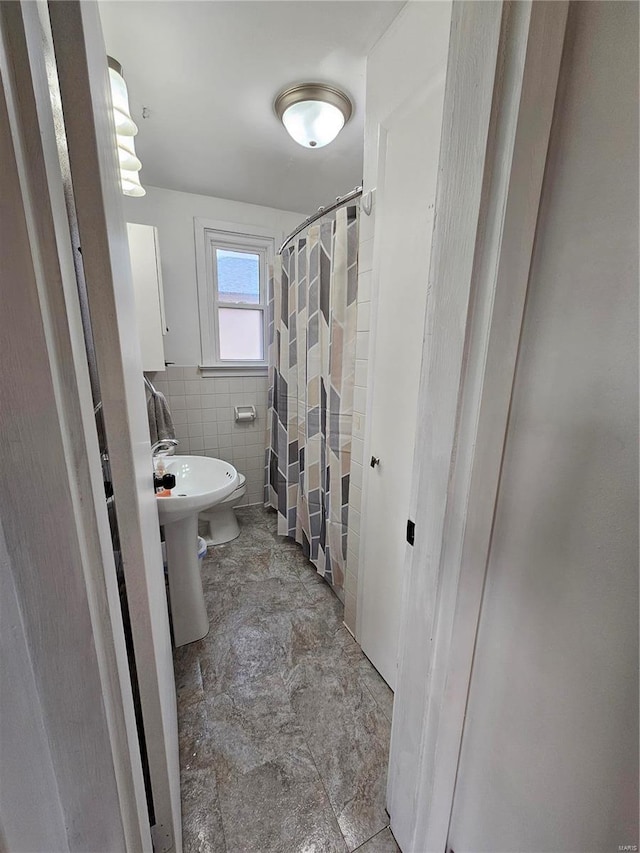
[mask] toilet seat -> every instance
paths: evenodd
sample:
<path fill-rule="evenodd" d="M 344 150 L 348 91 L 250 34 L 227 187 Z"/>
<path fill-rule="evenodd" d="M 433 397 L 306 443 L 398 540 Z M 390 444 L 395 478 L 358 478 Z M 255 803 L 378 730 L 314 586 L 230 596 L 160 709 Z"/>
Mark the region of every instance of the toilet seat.
<path fill-rule="evenodd" d="M 230 503 L 242 496 L 246 493 L 246 477 L 242 473 L 238 472 L 238 484 L 235 490 L 226 498 L 217 505 Z"/>

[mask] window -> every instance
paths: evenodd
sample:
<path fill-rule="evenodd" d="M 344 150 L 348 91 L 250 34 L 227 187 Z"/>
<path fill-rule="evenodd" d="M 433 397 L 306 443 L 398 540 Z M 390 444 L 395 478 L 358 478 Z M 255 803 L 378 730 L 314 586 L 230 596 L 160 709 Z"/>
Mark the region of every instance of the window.
<path fill-rule="evenodd" d="M 248 234 L 233 230 L 234 226 L 208 223 L 196 219 L 196 239 L 199 305 L 202 349 L 202 374 L 262 373 L 266 371 L 266 326 L 268 269 L 272 258 L 274 241 L 264 234 Z"/>

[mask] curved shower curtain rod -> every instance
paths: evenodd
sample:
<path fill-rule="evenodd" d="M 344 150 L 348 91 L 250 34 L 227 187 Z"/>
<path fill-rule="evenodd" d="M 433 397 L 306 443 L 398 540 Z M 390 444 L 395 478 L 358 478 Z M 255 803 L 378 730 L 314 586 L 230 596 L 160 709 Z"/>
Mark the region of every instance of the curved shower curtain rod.
<path fill-rule="evenodd" d="M 330 213 L 353 200 L 363 195 L 363 187 L 359 186 L 343 196 L 337 197 L 335 202 L 327 207 L 320 207 L 316 213 L 308 217 L 293 231 L 288 235 L 281 245 L 277 254 L 281 255 L 284 249 L 290 241 L 308 226 L 322 217 Z M 370 209 L 364 212 L 369 213 Z"/>

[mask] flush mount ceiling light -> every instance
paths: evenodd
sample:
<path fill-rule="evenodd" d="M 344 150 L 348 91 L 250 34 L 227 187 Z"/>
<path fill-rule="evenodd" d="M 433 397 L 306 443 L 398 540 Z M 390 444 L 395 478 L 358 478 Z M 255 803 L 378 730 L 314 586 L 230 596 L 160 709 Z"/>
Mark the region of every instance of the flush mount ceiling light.
<path fill-rule="evenodd" d="M 146 192 L 140 183 L 138 174 L 142 165 L 135 152 L 134 138 L 138 131 L 137 125 L 131 119 L 127 87 L 122 74 L 122 67 L 113 57 L 108 57 L 109 75 L 116 135 L 117 147 L 120 169 L 121 187 L 124 195 L 138 197 L 144 196 Z"/>
<path fill-rule="evenodd" d="M 292 138 L 303 147 L 318 148 L 325 146 L 334 140 L 351 116 L 353 108 L 350 99 L 341 91 L 328 85 L 316 83 L 306 83 L 287 88 L 279 94 L 274 103 L 275 112 Z"/>

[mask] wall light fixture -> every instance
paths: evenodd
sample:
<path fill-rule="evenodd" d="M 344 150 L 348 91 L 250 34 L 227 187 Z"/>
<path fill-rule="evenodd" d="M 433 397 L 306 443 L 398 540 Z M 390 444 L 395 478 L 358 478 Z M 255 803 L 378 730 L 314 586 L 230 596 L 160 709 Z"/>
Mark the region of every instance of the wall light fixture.
<path fill-rule="evenodd" d="M 108 61 L 109 73 L 119 161 L 122 191 L 124 195 L 138 197 L 144 196 L 146 192 L 140 183 L 139 174 L 142 165 L 135 151 L 134 137 L 139 130 L 131 117 L 127 87 L 122 72 L 122 66 L 111 57 L 107 57 Z"/>

